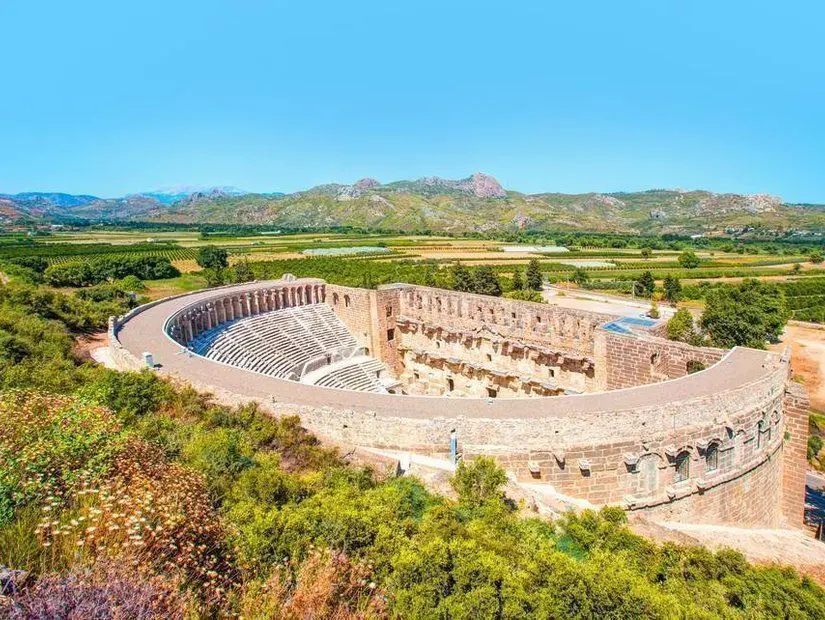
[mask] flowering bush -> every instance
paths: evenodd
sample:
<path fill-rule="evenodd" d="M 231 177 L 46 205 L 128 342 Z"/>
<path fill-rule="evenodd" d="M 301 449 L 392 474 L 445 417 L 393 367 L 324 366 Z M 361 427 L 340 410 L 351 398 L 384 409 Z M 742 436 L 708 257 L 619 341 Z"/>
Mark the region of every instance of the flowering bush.
<path fill-rule="evenodd" d="M 90 485 L 74 491 L 75 510 L 59 519 L 44 517 L 37 529 L 44 546 L 75 547 L 78 559 L 122 561 L 148 573 L 174 575 L 182 585 L 197 590 L 208 607 L 221 604 L 235 577 L 230 551 L 223 542 L 226 537 L 221 521 L 209 502 L 202 475 L 175 463 L 167 463 L 159 449 L 139 440 L 130 439 L 113 461 L 109 475 L 96 486 Z"/>
<path fill-rule="evenodd" d="M 0 473 L 0 527 L 12 518 L 16 508 L 36 500 L 47 499 L 44 511 L 48 513 L 64 505 L 67 494 L 76 488 L 88 484 L 108 468 L 112 458 L 123 443 L 123 434 L 119 424 L 109 410 L 101 407 L 88 407 L 69 397 L 51 396 L 25 391 L 13 391 L 0 394 Z"/>

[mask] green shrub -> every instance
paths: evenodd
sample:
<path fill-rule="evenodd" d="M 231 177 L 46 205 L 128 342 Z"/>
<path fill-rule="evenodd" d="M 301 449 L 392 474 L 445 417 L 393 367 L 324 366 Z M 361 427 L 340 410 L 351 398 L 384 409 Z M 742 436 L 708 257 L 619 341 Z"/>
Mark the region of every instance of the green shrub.
<path fill-rule="evenodd" d="M 470 507 L 478 507 L 489 500 L 501 498 L 503 485 L 507 482 L 507 476 L 503 469 L 498 466 L 494 459 L 486 457 L 478 457 L 469 462 L 461 461 L 457 468 L 451 483 L 461 502 Z"/>
<path fill-rule="evenodd" d="M 142 292 L 146 290 L 146 287 L 142 280 L 136 275 L 128 275 L 122 279 L 119 284 L 120 288 L 126 291 L 137 292 Z"/>

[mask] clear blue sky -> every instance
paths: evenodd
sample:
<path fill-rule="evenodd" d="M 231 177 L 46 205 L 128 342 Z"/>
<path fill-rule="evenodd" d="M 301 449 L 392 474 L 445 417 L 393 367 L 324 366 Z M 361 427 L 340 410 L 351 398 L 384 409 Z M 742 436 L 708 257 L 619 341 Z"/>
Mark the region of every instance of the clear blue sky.
<path fill-rule="evenodd" d="M 494 174 L 506 187 L 526 191 L 605 191 L 673 187 L 779 194 L 789 201 L 825 202 L 825 8 L 821 1 L 567 2 L 319 2 L 144 0 L 134 2 L 9 0 L 0 4 L 0 191 L 57 190 L 112 196 L 176 184 L 234 185 L 253 191 L 291 191 L 329 181 L 350 182 L 365 175 L 387 181 L 431 175 L 460 178 L 478 170 Z"/>

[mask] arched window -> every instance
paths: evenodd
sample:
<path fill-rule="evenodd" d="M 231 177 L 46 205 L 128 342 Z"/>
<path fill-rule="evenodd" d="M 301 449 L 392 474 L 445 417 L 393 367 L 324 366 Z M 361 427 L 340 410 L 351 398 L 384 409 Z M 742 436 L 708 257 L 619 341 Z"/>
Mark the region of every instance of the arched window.
<path fill-rule="evenodd" d="M 345 307 L 349 307 L 350 305 L 350 297 L 349 295 L 345 295 L 344 297 L 344 301 Z"/>
<path fill-rule="evenodd" d="M 687 374 L 691 374 L 705 370 L 706 367 L 705 364 L 697 360 L 689 360 L 686 364 L 686 370 Z"/>
<path fill-rule="evenodd" d="M 683 451 L 676 456 L 675 463 L 674 482 L 676 483 L 688 480 L 690 476 L 690 455 L 688 451 Z"/>
<path fill-rule="evenodd" d="M 758 423 L 757 436 L 757 448 L 761 448 L 766 446 L 771 442 L 772 432 L 770 414 L 768 411 Z"/>
<path fill-rule="evenodd" d="M 333 293 L 333 305 L 338 305 L 339 301 L 339 296 L 337 293 Z"/>
<path fill-rule="evenodd" d="M 718 443 L 714 442 L 708 445 L 705 454 L 705 468 L 706 472 L 711 472 L 717 470 L 719 466 L 719 447 Z"/>

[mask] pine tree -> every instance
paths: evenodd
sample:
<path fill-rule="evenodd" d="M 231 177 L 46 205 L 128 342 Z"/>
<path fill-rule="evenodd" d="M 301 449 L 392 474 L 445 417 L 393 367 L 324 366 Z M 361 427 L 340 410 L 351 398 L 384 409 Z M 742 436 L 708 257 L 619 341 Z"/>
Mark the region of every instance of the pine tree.
<path fill-rule="evenodd" d="M 542 290 L 542 285 L 543 279 L 539 263 L 537 259 L 532 259 L 528 264 L 526 271 L 526 282 L 529 289 L 538 291 Z"/>
<path fill-rule="evenodd" d="M 502 292 L 501 283 L 490 265 L 484 265 L 477 268 L 473 274 L 473 293 L 495 296 L 501 296 Z"/>
<path fill-rule="evenodd" d="M 524 290 L 524 281 L 522 277 L 521 270 L 517 268 L 514 271 L 512 281 L 512 290 Z"/>

